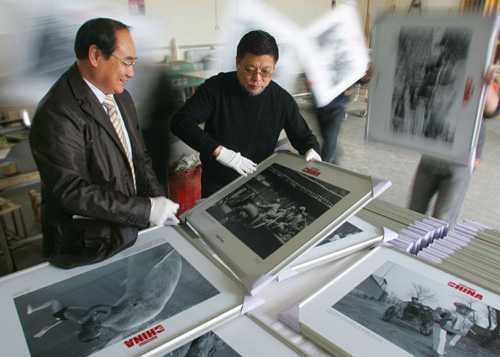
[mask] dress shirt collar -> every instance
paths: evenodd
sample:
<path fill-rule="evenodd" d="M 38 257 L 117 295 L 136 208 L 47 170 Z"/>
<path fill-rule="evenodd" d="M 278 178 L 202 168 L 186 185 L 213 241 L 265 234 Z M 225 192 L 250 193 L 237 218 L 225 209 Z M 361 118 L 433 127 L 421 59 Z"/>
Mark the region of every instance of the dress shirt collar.
<path fill-rule="evenodd" d="M 107 94 L 105 94 L 90 82 L 87 79 L 83 78 L 84 80 L 96 96 L 99 101 L 102 104 L 104 102 L 106 95 Z"/>

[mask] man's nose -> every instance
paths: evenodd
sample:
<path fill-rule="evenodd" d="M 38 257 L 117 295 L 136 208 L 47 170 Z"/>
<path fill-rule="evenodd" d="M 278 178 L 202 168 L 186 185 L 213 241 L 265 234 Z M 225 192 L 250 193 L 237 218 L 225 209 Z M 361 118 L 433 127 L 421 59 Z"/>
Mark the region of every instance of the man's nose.
<path fill-rule="evenodd" d="M 263 79 L 262 74 L 263 73 L 255 71 L 254 73 L 253 71 L 252 78 L 254 77 L 254 76 L 258 78 L 259 75 L 262 80 L 262 77 Z"/>
<path fill-rule="evenodd" d="M 134 71 L 133 66 L 129 66 L 127 69 L 127 73 L 126 74 L 129 78 L 133 78 L 134 76 Z"/>

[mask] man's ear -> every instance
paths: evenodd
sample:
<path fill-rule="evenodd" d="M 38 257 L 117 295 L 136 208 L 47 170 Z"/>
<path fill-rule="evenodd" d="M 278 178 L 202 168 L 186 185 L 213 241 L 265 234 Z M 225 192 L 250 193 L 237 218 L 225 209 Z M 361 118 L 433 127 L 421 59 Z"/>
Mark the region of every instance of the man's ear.
<path fill-rule="evenodd" d="M 240 63 L 240 62 L 237 56 L 236 57 L 236 68 L 238 68 L 238 67 Z"/>
<path fill-rule="evenodd" d="M 101 51 L 100 50 L 96 45 L 91 45 L 89 48 L 88 56 L 91 64 L 93 67 L 97 67 L 99 59 L 102 55 Z"/>

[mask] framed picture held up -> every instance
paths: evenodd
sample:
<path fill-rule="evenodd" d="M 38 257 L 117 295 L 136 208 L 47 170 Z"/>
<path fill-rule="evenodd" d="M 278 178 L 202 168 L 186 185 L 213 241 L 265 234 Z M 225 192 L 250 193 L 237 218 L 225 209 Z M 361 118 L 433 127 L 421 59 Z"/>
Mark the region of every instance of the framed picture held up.
<path fill-rule="evenodd" d="M 495 52 L 498 29 L 494 17 L 483 17 L 476 14 L 452 14 L 430 13 L 419 16 L 399 13 L 385 14 L 376 24 L 373 43 L 373 63 L 375 71 L 371 81 L 366 128 L 366 139 L 408 148 L 429 156 L 466 165 L 474 160 L 486 91 L 484 77 L 492 63 Z"/>
<path fill-rule="evenodd" d="M 317 107 L 324 107 L 364 76 L 368 68 L 370 60 L 359 16 L 357 7 L 351 4 L 337 3 L 330 12 L 315 21 L 301 32 L 297 42 L 296 49 L 306 76 L 311 85 L 311 89 Z"/>

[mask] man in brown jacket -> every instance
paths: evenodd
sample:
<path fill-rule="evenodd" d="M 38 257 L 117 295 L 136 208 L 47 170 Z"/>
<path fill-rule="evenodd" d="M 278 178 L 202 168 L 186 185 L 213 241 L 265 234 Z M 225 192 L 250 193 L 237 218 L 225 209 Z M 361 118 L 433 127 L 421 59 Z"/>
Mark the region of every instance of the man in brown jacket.
<path fill-rule="evenodd" d="M 39 104 L 34 117 L 30 135 L 31 150 L 39 170 L 42 183 L 42 231 L 44 239 L 43 255 L 52 263 L 65 269 L 101 261 L 133 245 L 140 229 L 146 228 L 150 223 L 160 225 L 171 221 L 178 222 L 175 216 L 178 205 L 167 199 L 152 169 L 151 162 L 140 132 L 136 110 L 130 95 L 124 88 L 126 82 L 134 76 L 133 66 L 137 58 L 134 44 L 128 26 L 111 19 L 100 18 L 87 21 L 78 31 L 75 41 L 76 62 L 53 86 Z"/>

